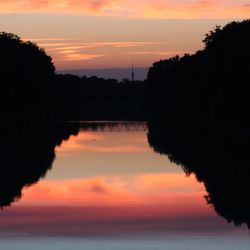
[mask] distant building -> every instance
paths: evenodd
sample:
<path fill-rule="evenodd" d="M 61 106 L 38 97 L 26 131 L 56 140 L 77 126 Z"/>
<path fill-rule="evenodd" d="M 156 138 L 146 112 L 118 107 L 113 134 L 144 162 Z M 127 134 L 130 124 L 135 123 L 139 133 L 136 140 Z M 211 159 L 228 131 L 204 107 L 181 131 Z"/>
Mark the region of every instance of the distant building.
<path fill-rule="evenodd" d="M 135 80 L 134 67 L 132 62 L 131 73 L 131 81 L 134 82 Z"/>

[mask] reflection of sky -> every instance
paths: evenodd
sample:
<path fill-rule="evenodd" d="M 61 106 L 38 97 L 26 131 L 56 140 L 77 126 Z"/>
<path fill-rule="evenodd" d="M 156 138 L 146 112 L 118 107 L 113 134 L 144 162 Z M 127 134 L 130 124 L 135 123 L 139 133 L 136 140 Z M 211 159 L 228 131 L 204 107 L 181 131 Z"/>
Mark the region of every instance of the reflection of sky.
<path fill-rule="evenodd" d="M 34 202 L 39 201 L 48 203 L 74 201 L 99 205 L 106 204 L 117 204 L 121 203 L 133 205 L 136 204 L 153 204 L 157 203 L 164 204 L 166 200 L 174 202 L 184 199 L 191 199 L 195 196 L 201 196 L 205 193 L 203 186 L 195 180 L 194 176 L 187 178 L 180 168 L 169 161 L 167 157 L 156 154 L 149 148 L 145 132 L 87 132 L 81 131 L 77 136 L 73 136 L 56 149 L 57 153 L 57 157 L 54 163 L 52 171 L 48 175 L 46 179 L 35 186 L 26 190 L 23 197 L 22 202 Z"/>
<path fill-rule="evenodd" d="M 181 171 L 164 156 L 154 154 L 148 145 L 146 136 L 144 132 L 129 133 L 127 132 L 112 133 L 104 132 L 81 132 L 77 137 L 73 137 L 68 141 L 63 143 L 61 147 L 57 149 L 57 157 L 52 171 L 47 178 L 52 179 L 54 178 L 59 179 L 73 177 L 92 177 L 98 175 L 105 175 L 109 174 L 114 175 L 118 175 L 142 173 L 161 173 Z"/>
<path fill-rule="evenodd" d="M 77 136 L 72 136 L 57 149 L 57 156 L 52 169 L 44 180 L 33 186 L 25 188 L 22 199 L 0 213 L 0 237 L 8 236 L 88 236 L 101 237 L 105 236 L 146 235 L 202 235 L 232 234 L 241 235 L 247 234 L 247 230 L 236 228 L 217 216 L 211 207 L 207 205 L 203 197 L 205 193 L 203 185 L 195 180 L 194 176 L 185 176 L 180 167 L 170 163 L 166 156 L 155 154 L 148 146 L 145 132 L 82 132 Z"/>
<path fill-rule="evenodd" d="M 132 238 L 89 238 L 91 237 L 83 238 L 57 238 L 53 237 L 43 238 L 33 238 L 28 241 L 24 238 L 18 238 L 11 241 L 2 238 L 0 245 L 3 249 L 12 250 L 16 249 L 21 250 L 53 250 L 57 249 L 64 250 L 77 250 L 81 249 L 88 250 L 115 250 L 119 249 L 124 250 L 169 250 L 208 250 L 249 250 L 249 238 L 245 237 L 220 237 L 216 236 L 212 237 L 192 237 L 184 235 L 180 237 L 169 236 L 153 238 L 149 236 L 140 238 L 136 237 Z"/>

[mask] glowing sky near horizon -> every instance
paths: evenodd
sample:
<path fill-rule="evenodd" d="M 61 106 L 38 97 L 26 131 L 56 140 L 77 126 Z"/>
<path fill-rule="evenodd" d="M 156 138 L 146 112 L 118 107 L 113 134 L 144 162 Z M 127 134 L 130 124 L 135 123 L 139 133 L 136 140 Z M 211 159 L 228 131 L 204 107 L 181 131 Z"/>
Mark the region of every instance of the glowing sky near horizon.
<path fill-rule="evenodd" d="M 31 40 L 45 48 L 47 53 L 52 56 L 58 70 L 66 69 L 97 68 L 128 67 L 133 60 L 137 67 L 148 67 L 155 61 L 173 56 L 177 54 L 191 53 L 202 48 L 202 40 L 205 34 L 216 25 L 223 25 L 232 20 L 241 20 L 250 17 L 250 1 L 246 0 L 212 0 L 208 1 L 204 0 L 148 0 L 144 1 L 120 0 L 36 0 L 1 0 L 0 5 L 0 30 L 16 33 L 24 39 Z"/>

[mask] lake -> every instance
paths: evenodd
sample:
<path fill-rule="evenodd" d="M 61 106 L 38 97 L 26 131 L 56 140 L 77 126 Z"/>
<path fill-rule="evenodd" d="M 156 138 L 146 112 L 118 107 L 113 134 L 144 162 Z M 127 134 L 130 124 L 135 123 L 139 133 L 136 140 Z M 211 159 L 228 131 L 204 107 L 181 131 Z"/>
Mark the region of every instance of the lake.
<path fill-rule="evenodd" d="M 192 250 L 197 249 L 249 249 L 250 242 L 248 225 L 249 219 L 249 208 L 239 200 L 240 195 L 236 195 L 238 199 L 230 211 L 226 198 L 228 191 L 221 191 L 214 177 L 211 185 L 210 179 L 214 172 L 205 169 L 211 164 L 216 166 L 214 156 L 222 164 L 229 166 L 226 161 L 233 162 L 232 155 L 228 152 L 218 154 L 210 152 L 222 146 L 211 141 L 213 147 L 208 146 L 205 136 L 199 143 L 199 155 L 195 145 L 198 140 L 189 129 L 188 135 L 194 140 L 185 137 L 183 142 L 178 140 L 184 130 L 176 130 L 176 126 L 168 127 L 168 132 L 145 122 L 80 122 L 68 124 L 44 125 L 39 124 L 6 126 L 1 148 L 3 166 L 0 188 L 2 195 L 0 195 L 2 209 L 0 213 L 0 249 L 12 250 L 19 249 L 84 249 L 88 250 L 110 249 L 141 249 L 145 250 L 180 249 Z M 231 176 L 226 175 L 217 182 L 224 187 L 231 181 Z M 192 164 L 197 165 L 202 171 L 191 169 Z M 209 162 L 204 152 L 211 156 Z M 216 135 L 223 136 L 217 129 Z M 239 146 L 234 140 L 233 145 Z M 245 141 L 239 143 L 245 146 Z M 216 176 L 221 175 L 218 170 Z M 239 177 L 236 171 L 235 178 Z M 232 197 L 231 204 L 235 203 Z M 224 145 L 232 145 L 228 142 Z M 237 208 L 243 208 L 238 212 Z"/>

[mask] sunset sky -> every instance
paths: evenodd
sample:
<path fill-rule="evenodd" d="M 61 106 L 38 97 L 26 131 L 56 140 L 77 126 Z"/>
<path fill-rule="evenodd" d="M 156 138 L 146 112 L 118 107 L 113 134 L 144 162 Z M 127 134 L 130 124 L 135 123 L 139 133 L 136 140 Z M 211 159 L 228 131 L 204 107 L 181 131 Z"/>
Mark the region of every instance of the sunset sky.
<path fill-rule="evenodd" d="M 122 67 L 130 67 L 132 60 L 136 67 L 148 67 L 155 61 L 178 54 L 191 53 L 201 48 L 204 35 L 216 25 L 223 25 L 232 20 L 241 20 L 250 17 L 250 0 L 213 0 L 209 1 L 185 0 L 148 0 L 142 1 L 120 0 L 0 0 L 0 30 L 17 34 L 26 40 L 31 40 L 45 48 L 47 53 L 52 56 L 58 70 L 69 69 L 88 69 Z"/>

